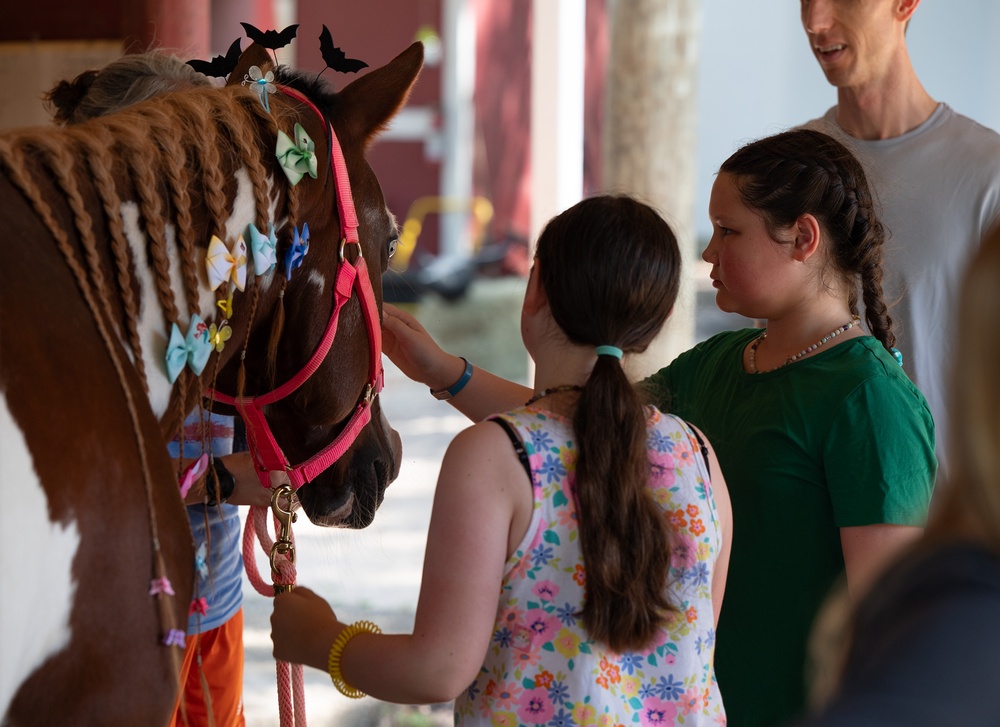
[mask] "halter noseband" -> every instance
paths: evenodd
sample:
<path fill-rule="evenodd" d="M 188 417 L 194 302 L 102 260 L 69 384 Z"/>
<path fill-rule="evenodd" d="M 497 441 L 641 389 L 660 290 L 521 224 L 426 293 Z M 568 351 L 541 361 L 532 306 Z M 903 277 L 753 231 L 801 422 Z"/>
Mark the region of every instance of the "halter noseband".
<path fill-rule="evenodd" d="M 381 326 L 376 303 L 358 236 L 358 222 L 344 156 L 333 127 L 310 100 L 294 89 L 280 86 L 283 93 L 308 105 L 327 126 L 331 169 L 335 183 L 341 235 L 338 270 L 334 290 L 334 307 L 321 341 L 305 366 L 287 382 L 273 391 L 261 395 L 233 397 L 208 388 L 205 396 L 236 408 L 246 424 L 248 444 L 259 479 L 264 487 L 270 488 L 269 470 L 287 471 L 293 489 L 297 489 L 326 470 L 344 454 L 371 419 L 371 407 L 383 384 Z M 286 397 L 298 389 L 319 367 L 330 350 L 337 331 L 340 311 L 356 290 L 366 325 L 369 344 L 369 377 L 359 401 L 346 426 L 334 440 L 311 458 L 297 465 L 291 465 L 273 435 L 264 415 L 264 407 Z M 352 263 L 345 257 L 345 247 L 356 244 L 358 252 L 356 261 Z"/>

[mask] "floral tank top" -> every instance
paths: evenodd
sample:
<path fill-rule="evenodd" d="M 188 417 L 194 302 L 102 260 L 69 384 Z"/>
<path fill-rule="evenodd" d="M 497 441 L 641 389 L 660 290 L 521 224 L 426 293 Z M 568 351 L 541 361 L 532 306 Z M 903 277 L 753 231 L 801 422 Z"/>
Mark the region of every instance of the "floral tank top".
<path fill-rule="evenodd" d="M 713 667 L 715 636 L 711 591 L 714 568 L 722 536 L 707 470 L 693 431 L 681 420 L 650 407 L 648 450 L 651 466 L 650 487 L 673 531 L 669 598 L 679 611 L 648 650 L 618 654 L 590 638 L 578 618 L 583 606 L 586 575 L 578 542 L 575 497 L 575 453 L 571 421 L 550 412 L 529 406 L 500 416 L 520 438 L 531 470 L 535 507 L 526 535 L 506 564 L 495 625 L 484 664 L 474 682 L 455 701 L 455 725 L 586 727 L 725 725 L 726 719 Z"/>

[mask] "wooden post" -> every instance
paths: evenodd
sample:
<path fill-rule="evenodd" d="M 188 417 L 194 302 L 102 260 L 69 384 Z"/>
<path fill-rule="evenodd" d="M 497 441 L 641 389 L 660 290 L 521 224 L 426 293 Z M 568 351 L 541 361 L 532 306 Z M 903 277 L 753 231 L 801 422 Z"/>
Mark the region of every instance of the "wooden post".
<path fill-rule="evenodd" d="M 607 192 L 630 192 L 658 208 L 674 229 L 681 247 L 684 269 L 680 294 L 669 323 L 645 355 L 630 364 L 630 372 L 640 377 L 656 371 L 692 345 L 694 338 L 694 286 L 692 278 L 696 250 L 693 219 L 696 177 L 696 91 L 699 24 L 699 0 L 610 0 L 609 21 L 611 37 L 602 146 L 603 186 Z"/>

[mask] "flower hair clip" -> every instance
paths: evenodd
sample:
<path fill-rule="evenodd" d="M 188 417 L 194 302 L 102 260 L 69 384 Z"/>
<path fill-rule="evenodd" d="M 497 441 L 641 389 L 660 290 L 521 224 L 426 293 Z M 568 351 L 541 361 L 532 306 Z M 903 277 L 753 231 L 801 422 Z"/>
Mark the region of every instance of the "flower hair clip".
<path fill-rule="evenodd" d="M 258 96 L 265 110 L 270 114 L 268 95 L 277 91 L 276 87 L 273 82 L 274 80 L 274 75 L 272 71 L 263 72 L 258 66 L 252 65 L 244 78 L 242 85 L 250 84 Z"/>

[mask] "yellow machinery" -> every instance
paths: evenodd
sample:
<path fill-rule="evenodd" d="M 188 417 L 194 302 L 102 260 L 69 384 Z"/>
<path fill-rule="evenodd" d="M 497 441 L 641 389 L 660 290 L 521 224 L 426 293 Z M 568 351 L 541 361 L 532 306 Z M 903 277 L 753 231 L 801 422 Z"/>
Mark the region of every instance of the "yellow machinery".
<path fill-rule="evenodd" d="M 411 205 L 402 227 L 396 253 L 390 261 L 390 268 L 397 272 L 404 272 L 408 267 L 422 229 L 424 219 L 430 214 L 471 213 L 475 226 L 470 256 L 475 255 L 483 245 L 494 211 L 491 202 L 483 197 L 462 198 L 435 196 L 424 196 L 416 199 Z"/>

